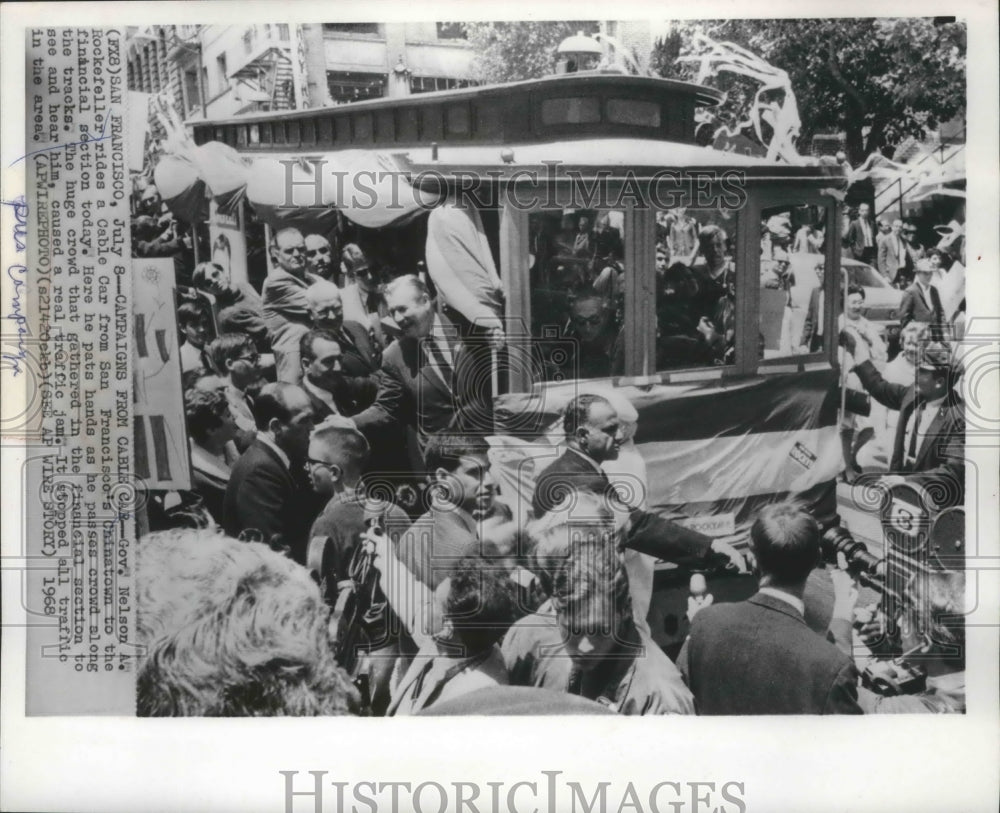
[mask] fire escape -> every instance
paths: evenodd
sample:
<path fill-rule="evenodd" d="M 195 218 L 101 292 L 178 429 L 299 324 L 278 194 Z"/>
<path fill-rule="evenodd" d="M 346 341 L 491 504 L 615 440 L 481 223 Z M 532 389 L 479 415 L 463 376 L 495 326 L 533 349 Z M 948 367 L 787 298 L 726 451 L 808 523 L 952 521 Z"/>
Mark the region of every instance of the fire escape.
<path fill-rule="evenodd" d="M 294 75 L 288 25 L 263 25 L 249 27 L 243 34 L 243 61 L 230 70 L 230 77 L 236 84 L 236 92 L 246 104 L 239 112 L 295 110 Z"/>

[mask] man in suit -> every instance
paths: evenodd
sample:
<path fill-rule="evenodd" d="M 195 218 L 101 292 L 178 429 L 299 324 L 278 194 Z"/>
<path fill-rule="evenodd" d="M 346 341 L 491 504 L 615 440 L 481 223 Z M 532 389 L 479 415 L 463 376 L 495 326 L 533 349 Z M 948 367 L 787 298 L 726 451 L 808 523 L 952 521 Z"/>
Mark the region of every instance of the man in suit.
<path fill-rule="evenodd" d="M 751 530 L 751 545 L 760 575 L 760 591 L 746 602 L 714 604 L 698 611 L 677 662 L 695 698 L 699 715 L 823 714 L 859 714 L 857 682 L 858 673 L 852 659 L 805 624 L 803 598 L 806 582 L 820 555 L 820 526 L 802 509 L 788 502 L 763 507 Z"/>
<path fill-rule="evenodd" d="M 236 445 L 241 452 L 246 450 L 254 440 L 257 432 L 252 407 L 253 400 L 249 393 L 257 390 L 261 383 L 260 356 L 250 336 L 241 333 L 221 334 L 212 342 L 208 349 L 213 365 L 225 383 L 224 392 L 237 427 Z"/>
<path fill-rule="evenodd" d="M 822 263 L 817 265 L 815 270 L 818 278 L 818 286 L 811 291 L 801 338 L 799 344 L 799 352 L 804 353 L 820 352 L 823 348 L 824 312 L 824 293 L 823 289 L 824 277 L 824 267 Z"/>
<path fill-rule="evenodd" d="M 390 339 L 381 320 L 389 315 L 382 295 L 380 274 L 371 265 L 363 252 L 356 244 L 351 243 L 344 246 L 342 253 L 341 271 L 344 284 L 342 291 L 345 318 L 363 325 L 368 329 L 374 346 L 380 350 L 386 347 Z"/>
<path fill-rule="evenodd" d="M 845 244 L 854 259 L 870 264 L 874 264 L 876 257 L 876 228 L 871 216 L 870 204 L 866 203 L 861 203 L 858 208 L 858 217 L 850 222 L 845 240 Z"/>
<path fill-rule="evenodd" d="M 402 334 L 385 350 L 378 378 L 378 394 L 374 403 L 355 416 L 355 423 L 370 441 L 388 428 L 403 426 L 407 428 L 411 460 L 417 471 L 423 471 L 422 455 L 428 436 L 443 429 L 454 428 L 461 424 L 467 400 L 464 390 L 470 371 L 464 363 L 462 349 L 452 325 L 436 309 L 428 289 L 418 277 L 410 275 L 397 278 L 386 287 L 385 296 L 389 311 Z"/>
<path fill-rule="evenodd" d="M 623 547 L 681 564 L 698 564 L 704 566 L 713 553 L 723 556 L 738 567 L 743 568 L 743 557 L 728 545 L 698 532 L 687 529 L 640 508 L 630 509 L 622 503 L 601 466 L 602 462 L 616 459 L 624 437 L 617 413 L 609 400 L 597 395 L 583 394 L 573 399 L 566 408 L 564 422 L 567 450 L 538 476 L 531 506 L 537 520 L 553 510 L 564 508 L 567 497 L 571 498 L 576 491 L 589 491 L 603 498 L 612 509 L 628 513 L 628 523 L 624 535 Z"/>
<path fill-rule="evenodd" d="M 922 260 L 917 263 L 914 283 L 907 288 L 902 298 L 900 306 L 900 327 L 904 328 L 909 323 L 914 321 L 931 325 L 934 333 L 938 335 L 945 321 L 944 311 L 938 288 L 931 283 L 933 269 L 931 265 Z M 939 334 L 937 338 L 943 338 Z"/>
<path fill-rule="evenodd" d="M 304 239 L 306 251 L 306 265 L 309 272 L 325 280 L 337 281 L 333 279 L 333 252 L 329 240 L 321 234 L 309 234 Z"/>
<path fill-rule="evenodd" d="M 906 238 L 911 229 L 915 235 L 915 230 L 912 226 L 906 225 L 904 234 L 904 223 L 898 219 L 893 221 L 889 235 L 880 235 L 878 249 L 878 270 L 889 283 L 900 285 L 912 278 L 916 261 L 922 257 L 922 251 Z"/>
<path fill-rule="evenodd" d="M 906 481 L 927 487 L 934 485 L 931 493 L 940 508 L 964 503 L 964 441 L 965 435 L 964 404 L 953 388 L 956 372 L 950 347 L 945 343 L 931 342 L 924 348 L 917 366 L 916 383 L 910 386 L 890 383 L 884 379 L 872 362 L 865 342 L 856 342 L 844 332 L 842 338 L 857 363 L 854 370 L 867 392 L 887 408 L 900 410 L 890 465 L 891 474 L 881 479 L 889 485 Z"/>
<path fill-rule="evenodd" d="M 326 331 L 333 335 L 341 349 L 341 365 L 344 384 L 349 388 L 353 399 L 360 403 L 356 411 L 370 405 L 374 399 L 376 390 L 375 375 L 379 369 L 381 357 L 374 347 L 368 330 L 357 322 L 345 320 L 342 297 L 339 289 L 332 283 L 323 280 L 310 286 L 305 293 L 313 328 Z"/>
<path fill-rule="evenodd" d="M 285 228 L 277 232 L 270 247 L 270 256 L 274 264 L 263 285 L 263 316 L 269 331 L 275 356 L 278 380 L 289 383 L 296 383 L 299 375 L 298 343 L 309 324 L 309 316 L 305 293 L 306 289 L 320 278 L 308 272 L 306 268 L 306 246 L 301 232 L 294 228 Z"/>
<path fill-rule="evenodd" d="M 257 438 L 233 467 L 226 491 L 223 508 L 223 524 L 227 534 L 236 538 L 242 533 L 259 539 L 277 549 L 286 548 L 294 559 L 304 565 L 306 558 L 307 533 L 318 509 L 302 468 L 306 461 L 310 433 L 314 425 L 313 409 L 308 394 L 296 385 L 277 383 L 266 385 L 254 401 L 253 410 L 258 430 Z"/>
<path fill-rule="evenodd" d="M 349 398 L 342 371 L 342 349 L 337 339 L 331 332 L 321 329 L 308 330 L 301 338 L 299 355 L 303 373 L 300 385 L 309 397 L 316 421 L 321 421 L 330 415 L 349 415 L 358 410 L 352 408 L 355 402 Z"/>

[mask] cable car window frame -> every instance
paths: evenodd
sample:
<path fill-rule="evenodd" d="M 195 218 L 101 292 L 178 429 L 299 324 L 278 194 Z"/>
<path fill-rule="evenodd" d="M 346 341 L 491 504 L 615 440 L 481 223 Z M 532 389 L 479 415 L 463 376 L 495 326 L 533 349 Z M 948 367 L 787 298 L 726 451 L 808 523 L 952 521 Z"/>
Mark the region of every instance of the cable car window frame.
<path fill-rule="evenodd" d="M 648 266 L 647 272 L 630 272 L 630 281 L 626 286 L 623 336 L 625 343 L 625 375 L 581 380 L 615 382 L 640 377 L 649 357 L 648 337 L 653 305 L 650 300 L 654 257 L 653 245 L 643 238 L 645 234 L 655 235 L 655 219 L 650 208 L 635 207 L 633 198 L 627 195 L 621 206 L 600 206 L 584 199 L 574 187 L 562 184 L 554 187 L 518 180 L 515 191 L 508 188 L 502 197 L 503 203 L 500 214 L 500 274 L 504 289 L 509 334 L 513 342 L 528 346 L 537 339 L 531 335 L 532 314 L 530 270 L 527 263 L 530 250 L 529 216 L 543 212 L 559 212 L 568 208 L 624 211 L 623 231 L 624 261 L 625 269 L 639 269 Z M 511 370 L 508 392 L 529 392 L 536 387 L 558 386 L 554 382 L 528 381 L 525 368 Z M 600 203 L 614 203 L 621 193 L 623 182 L 609 180 Z M 539 204 L 524 209 L 514 203 L 531 199 Z"/>
<path fill-rule="evenodd" d="M 764 211 L 781 207 L 817 206 L 825 211 L 825 235 L 833 237 L 827 240 L 824 254 L 815 256 L 824 258 L 824 336 L 837 337 L 836 323 L 841 304 L 839 300 L 841 245 L 839 218 L 840 207 L 832 196 L 824 193 L 813 185 L 799 184 L 789 178 L 779 183 L 758 183 L 749 189 L 747 204 L 742 213 L 747 223 L 760 224 Z M 741 346 L 745 355 L 752 340 L 753 346 L 752 363 L 742 370 L 746 375 L 786 372 L 792 364 L 797 370 L 801 364 L 812 368 L 833 366 L 838 341 L 826 341 L 822 350 L 806 354 L 793 353 L 768 359 L 757 358 L 756 334 L 759 329 L 760 287 L 760 234 L 749 238 L 753 246 L 747 246 L 743 249 L 749 252 L 743 281 L 745 293 L 741 303 L 738 289 L 737 304 L 737 336 L 740 337 L 740 317 L 742 313 L 743 325 L 751 324 L 754 328 L 744 331 Z"/>

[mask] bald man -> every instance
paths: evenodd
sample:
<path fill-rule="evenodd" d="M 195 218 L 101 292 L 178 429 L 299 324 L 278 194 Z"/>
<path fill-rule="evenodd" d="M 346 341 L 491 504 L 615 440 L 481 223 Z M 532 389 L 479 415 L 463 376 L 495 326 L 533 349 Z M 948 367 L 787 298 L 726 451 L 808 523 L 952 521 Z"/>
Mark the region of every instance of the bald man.
<path fill-rule="evenodd" d="M 305 241 L 300 231 L 294 228 L 284 228 L 275 233 L 270 249 L 270 255 L 273 265 L 263 285 L 263 316 L 269 332 L 274 353 L 278 380 L 287 383 L 297 383 L 301 376 L 298 354 L 298 345 L 302 335 L 311 327 L 305 292 L 310 285 L 322 279 L 307 270 Z"/>
<path fill-rule="evenodd" d="M 355 321 L 345 320 L 341 290 L 331 282 L 321 280 L 306 289 L 306 299 L 312 328 L 326 330 L 336 337 L 342 351 L 341 366 L 346 380 L 360 391 L 367 391 L 373 384 L 373 378 L 381 363 L 380 355 L 373 346 L 369 332 L 365 326 Z M 362 409 L 370 404 L 370 400 L 362 404 Z"/>

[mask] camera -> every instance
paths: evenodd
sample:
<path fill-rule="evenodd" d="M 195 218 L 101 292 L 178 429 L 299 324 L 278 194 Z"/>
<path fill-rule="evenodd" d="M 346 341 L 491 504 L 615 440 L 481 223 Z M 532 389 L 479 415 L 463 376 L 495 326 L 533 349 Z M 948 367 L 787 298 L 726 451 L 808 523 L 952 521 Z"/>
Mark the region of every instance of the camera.
<path fill-rule="evenodd" d="M 900 658 L 890 660 L 874 658 L 865 663 L 862 673 L 862 684 L 870 690 L 884 696 L 889 696 L 918 693 L 926 688 L 926 672 L 920 667 Z"/>
<path fill-rule="evenodd" d="M 837 555 L 841 553 L 846 557 L 848 572 L 861 583 L 880 591 L 884 590 L 884 560 L 869 553 L 866 545 L 856 540 L 847 529 L 837 525 L 829 528 L 821 537 L 822 552 L 825 559 L 834 564 L 837 560 Z"/>

